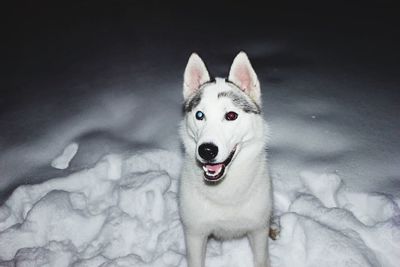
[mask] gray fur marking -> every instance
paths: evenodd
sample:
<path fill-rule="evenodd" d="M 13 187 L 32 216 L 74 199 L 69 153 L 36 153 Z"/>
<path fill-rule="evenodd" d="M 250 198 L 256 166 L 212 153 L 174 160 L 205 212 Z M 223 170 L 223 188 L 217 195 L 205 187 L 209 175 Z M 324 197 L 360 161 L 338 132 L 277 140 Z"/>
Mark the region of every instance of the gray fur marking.
<path fill-rule="evenodd" d="M 231 91 L 223 91 L 225 92 L 221 92 L 218 94 L 218 98 L 223 97 L 227 97 L 231 99 L 234 105 L 243 110 L 244 112 L 249 113 L 260 114 L 261 112 L 259 107 L 256 103 L 252 102 L 251 102 L 244 96 L 235 92 Z"/>
<path fill-rule="evenodd" d="M 201 101 L 202 94 L 203 90 L 202 89 L 208 85 L 216 82 L 214 78 L 211 78 L 210 81 L 208 81 L 201 85 L 194 96 L 187 100 L 184 104 L 184 112 L 191 112 L 194 108 L 198 107 L 197 106 Z"/>
<path fill-rule="evenodd" d="M 225 91 L 218 94 L 218 98 L 223 97 L 227 97 L 231 99 L 234 105 L 241 109 L 245 112 L 248 113 L 261 114 L 261 110 L 259 106 L 254 102 L 248 99 L 243 95 L 239 93 L 232 91 Z M 194 96 L 187 100 L 184 104 L 184 112 L 189 113 L 198 106 L 201 101 L 202 97 L 203 90 L 202 89 L 211 83 L 216 83 L 212 80 L 205 83 L 199 88 Z M 241 89 L 235 84 L 227 80 L 225 81 L 232 86 L 232 88 L 236 89 L 241 91 Z"/>
<path fill-rule="evenodd" d="M 202 95 L 203 90 L 199 90 L 194 96 L 187 100 L 184 104 L 184 111 L 186 112 L 190 112 L 195 108 L 196 108 L 201 101 Z"/>

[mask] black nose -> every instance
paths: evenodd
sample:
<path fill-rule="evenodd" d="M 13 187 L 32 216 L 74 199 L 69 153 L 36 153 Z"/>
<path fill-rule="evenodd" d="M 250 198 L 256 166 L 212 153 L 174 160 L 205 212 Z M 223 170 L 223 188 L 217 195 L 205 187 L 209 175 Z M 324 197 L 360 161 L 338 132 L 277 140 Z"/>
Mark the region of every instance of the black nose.
<path fill-rule="evenodd" d="M 211 143 L 203 143 L 205 144 L 201 144 L 198 149 L 199 155 L 205 160 L 209 161 L 213 159 L 217 156 L 218 152 L 218 147 Z"/>

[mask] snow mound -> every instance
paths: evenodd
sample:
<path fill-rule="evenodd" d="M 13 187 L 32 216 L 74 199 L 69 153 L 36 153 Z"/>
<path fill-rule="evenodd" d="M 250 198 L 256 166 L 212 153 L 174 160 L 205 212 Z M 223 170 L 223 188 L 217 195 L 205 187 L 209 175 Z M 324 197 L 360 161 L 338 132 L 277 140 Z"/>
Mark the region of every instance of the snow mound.
<path fill-rule="evenodd" d="M 186 266 L 183 230 L 179 218 L 177 199 L 178 182 L 181 160 L 180 155 L 162 150 L 149 150 L 132 155 L 117 154 L 107 155 L 93 167 L 73 173 L 66 177 L 52 179 L 38 185 L 25 185 L 18 187 L 0 209 L 0 266 Z M 275 215 L 279 216 L 281 231 L 278 240 L 269 242 L 273 267 L 309 266 L 379 266 L 396 267 L 400 261 L 400 221 L 399 200 L 387 195 L 349 191 L 336 174 L 320 174 L 304 171 L 299 174 L 300 187 L 285 187 L 285 178 L 278 175 L 274 178 Z M 234 267 L 252 266 L 252 257 L 249 242 L 245 238 L 223 242 L 211 239 L 207 249 L 207 266 L 219 267 L 226 266 Z"/>
<path fill-rule="evenodd" d="M 309 172 L 302 172 L 300 177 L 304 187 L 295 193 L 296 197 L 290 204 L 287 211 L 283 212 L 280 221 L 281 228 L 280 239 L 275 242 L 271 248 L 274 262 L 274 266 L 294 266 L 303 267 L 323 266 L 327 267 L 342 266 L 354 266 L 373 267 L 377 266 L 396 267 L 400 261 L 400 211 L 398 205 L 390 195 L 349 192 L 340 179 L 336 174 L 317 174 Z"/>
<path fill-rule="evenodd" d="M 181 225 L 179 219 L 176 196 L 180 159 L 177 155 L 164 151 L 149 151 L 132 156 L 108 155 L 92 168 L 77 172 L 67 177 L 52 179 L 41 184 L 19 186 L 0 209 L 0 258 L 6 266 L 22 265 L 27 266 L 69 266 L 73 264 L 77 266 L 121 266 L 178 266 L 183 257 L 184 248 Z"/>
<path fill-rule="evenodd" d="M 64 149 L 62 153 L 51 162 L 51 166 L 57 169 L 65 169 L 69 167 L 70 162 L 76 154 L 78 150 L 79 146 L 77 143 L 71 143 Z"/>

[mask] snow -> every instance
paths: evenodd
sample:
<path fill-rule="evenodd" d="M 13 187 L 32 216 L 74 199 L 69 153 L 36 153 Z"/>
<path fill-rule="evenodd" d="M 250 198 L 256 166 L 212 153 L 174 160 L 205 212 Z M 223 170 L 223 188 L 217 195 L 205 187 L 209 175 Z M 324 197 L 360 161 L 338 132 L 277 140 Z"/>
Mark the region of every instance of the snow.
<path fill-rule="evenodd" d="M 107 155 L 92 168 L 76 172 L 66 177 L 52 179 L 41 184 L 20 186 L 1 207 L 0 248 L 0 259 L 18 265 L 23 264 L 30 266 L 43 266 L 43 260 L 51 266 L 68 266 L 75 263 L 79 266 L 98 266 L 99 262 L 106 262 L 110 266 L 118 264 L 124 256 L 127 263 L 154 263 L 158 261 L 175 266 L 182 261 L 183 247 L 182 231 L 177 210 L 176 192 L 180 161 L 180 157 L 168 151 L 149 151 L 126 157 L 119 155 Z M 2 262 L 6 265 L 11 263 Z"/>
<path fill-rule="evenodd" d="M 60 155 L 51 162 L 51 166 L 58 169 L 64 169 L 68 168 L 70 162 L 76 154 L 78 150 L 79 146 L 77 143 L 73 143 L 69 145 L 63 150 L 63 151 L 61 155 Z"/>
<path fill-rule="evenodd" d="M 177 206 L 177 191 L 181 158 L 179 154 L 165 150 L 144 150 L 133 154 L 111 154 L 104 157 L 93 167 L 75 172 L 65 177 L 54 178 L 40 184 L 19 186 L 0 209 L 0 252 L 1 266 L 186 266 L 184 237 Z M 269 242 L 273 266 L 382 266 L 395 267 L 400 261 L 400 219 L 399 199 L 382 194 L 357 193 L 349 190 L 337 174 L 304 172 L 300 174 L 302 186 L 295 190 L 288 190 L 283 178 L 274 179 L 276 210 L 281 231 L 278 240 Z M 207 252 L 207 266 L 251 266 L 252 255 L 247 239 L 224 241 L 211 240 Z"/>
<path fill-rule="evenodd" d="M 167 23 L 141 22 L 136 8 L 107 6 L 103 10 L 115 11 L 119 18 L 104 19 L 102 15 L 90 15 L 93 7 L 83 4 L 69 13 L 53 15 L 18 10 L 16 17 L 27 20 L 19 25 L 18 40 L 5 61 L 11 81 L 1 98 L 2 110 L 0 117 L 0 266 L 186 266 L 182 227 L 179 218 L 176 195 L 182 157 L 178 132 L 182 100 L 182 74 L 189 55 L 197 51 L 210 68 L 210 73 L 225 76 L 237 51 L 247 51 L 261 82 L 264 115 L 271 129 L 268 156 L 274 188 L 274 221 L 280 228 L 278 239 L 269 241 L 273 267 L 310 266 L 369 266 L 398 267 L 400 260 L 400 169 L 398 43 L 396 23 L 385 24 L 386 17 L 378 24 L 374 18 L 381 10 L 376 9 L 362 17 L 358 8 L 348 17 L 335 14 L 320 23 L 309 25 L 303 20 L 321 18 L 299 11 L 280 18 L 275 9 L 260 9 L 262 14 L 258 20 L 245 16 L 238 22 L 223 18 L 226 24 L 219 27 L 213 24 L 223 13 L 210 14 L 205 22 L 203 14 L 177 12 L 182 22 L 167 19 L 168 15 L 157 16 L 157 20 L 165 19 Z M 211 238 L 207 250 L 207 266 L 252 267 L 251 251 L 247 239 L 221 242 Z M 231 18 L 238 18 L 236 11 L 224 6 L 224 12 L 233 11 Z M 80 14 L 71 22 L 73 11 Z M 243 8 L 251 14 L 258 10 Z"/>

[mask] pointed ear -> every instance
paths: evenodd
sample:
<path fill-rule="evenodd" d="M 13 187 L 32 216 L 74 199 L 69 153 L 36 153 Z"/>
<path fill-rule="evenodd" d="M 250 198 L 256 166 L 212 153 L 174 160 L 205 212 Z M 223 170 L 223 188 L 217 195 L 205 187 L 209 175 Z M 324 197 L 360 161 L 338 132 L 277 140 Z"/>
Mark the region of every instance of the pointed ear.
<path fill-rule="evenodd" d="M 201 85 L 210 80 L 210 76 L 204 63 L 200 57 L 194 52 L 190 57 L 186 66 L 184 74 L 183 95 L 185 100 L 199 89 Z"/>
<path fill-rule="evenodd" d="M 256 74 L 245 52 L 240 52 L 235 58 L 232 64 L 229 75 L 229 80 L 234 83 L 238 86 L 259 105 L 261 106 L 261 96 L 260 85 Z"/>

